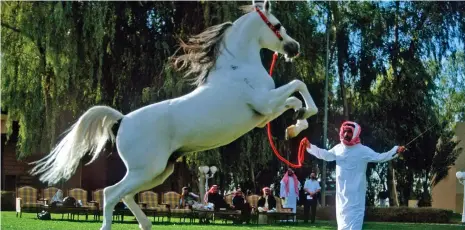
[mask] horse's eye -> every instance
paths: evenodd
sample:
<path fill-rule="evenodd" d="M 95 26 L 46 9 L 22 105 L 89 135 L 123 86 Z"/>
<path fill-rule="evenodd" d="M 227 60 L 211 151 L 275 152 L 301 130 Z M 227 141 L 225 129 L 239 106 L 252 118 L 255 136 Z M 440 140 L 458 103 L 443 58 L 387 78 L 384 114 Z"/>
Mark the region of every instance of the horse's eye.
<path fill-rule="evenodd" d="M 277 30 L 280 30 L 282 25 L 279 23 L 274 26 Z"/>

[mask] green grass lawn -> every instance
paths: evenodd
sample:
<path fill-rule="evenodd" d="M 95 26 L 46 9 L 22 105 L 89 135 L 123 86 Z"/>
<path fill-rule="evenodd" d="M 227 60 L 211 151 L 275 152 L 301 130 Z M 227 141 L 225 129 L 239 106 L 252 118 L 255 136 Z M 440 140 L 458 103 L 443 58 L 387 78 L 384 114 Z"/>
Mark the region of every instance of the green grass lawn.
<path fill-rule="evenodd" d="M 81 215 L 80 220 L 65 220 L 61 220 L 61 215 L 57 214 L 52 214 L 52 220 L 46 221 L 37 219 L 35 214 L 27 213 L 23 213 L 22 218 L 17 218 L 14 212 L 1 212 L 1 230 L 17 229 L 26 230 L 65 229 L 76 230 L 99 229 L 101 226 L 101 222 L 91 220 L 85 221 Z M 263 225 L 258 226 L 254 225 L 244 225 L 240 226 L 229 224 L 222 224 L 219 222 L 214 224 L 206 225 L 182 223 L 176 223 L 177 219 L 173 219 L 174 223 L 163 223 L 155 222 L 152 229 L 162 229 L 173 230 L 177 229 L 188 230 L 201 230 L 206 229 L 211 230 L 214 225 L 214 230 L 222 230 L 239 229 L 243 230 L 250 229 L 291 229 L 295 230 L 320 229 L 328 229 L 337 230 L 336 222 L 319 221 L 315 224 L 307 224 L 299 223 L 297 226 L 289 224 Z M 464 225 L 452 224 L 447 225 L 441 224 L 429 224 L 395 223 L 376 223 L 370 222 L 365 224 L 364 229 L 370 229 L 421 230 L 450 230 L 454 229 L 461 230 L 465 229 Z M 124 223 L 115 222 L 111 229 L 130 230 L 138 230 L 138 224 L 134 221 L 132 216 L 126 217 Z"/>

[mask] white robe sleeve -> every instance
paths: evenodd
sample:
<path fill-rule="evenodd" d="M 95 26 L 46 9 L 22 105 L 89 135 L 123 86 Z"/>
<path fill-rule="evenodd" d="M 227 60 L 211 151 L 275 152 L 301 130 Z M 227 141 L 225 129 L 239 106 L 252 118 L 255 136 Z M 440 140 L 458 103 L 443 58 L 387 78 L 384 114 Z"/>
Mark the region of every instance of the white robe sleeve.
<path fill-rule="evenodd" d="M 370 148 L 365 146 L 366 147 L 366 151 L 364 151 L 365 153 L 363 157 L 365 161 L 370 162 L 375 162 L 379 163 L 389 161 L 398 157 L 398 154 L 396 152 L 398 148 L 398 146 L 395 146 L 390 150 L 386 152 L 382 153 L 378 153 L 374 151 Z"/>
<path fill-rule="evenodd" d="M 280 195 L 281 199 L 283 197 L 287 197 L 286 191 L 285 189 L 285 185 L 283 181 L 281 181 L 280 184 Z"/>
<path fill-rule="evenodd" d="M 306 149 L 311 155 L 313 155 L 318 158 L 327 161 L 332 161 L 336 160 L 336 156 L 335 151 L 336 146 L 328 151 L 329 150 L 322 149 L 312 144 L 311 145 L 310 147 Z"/>

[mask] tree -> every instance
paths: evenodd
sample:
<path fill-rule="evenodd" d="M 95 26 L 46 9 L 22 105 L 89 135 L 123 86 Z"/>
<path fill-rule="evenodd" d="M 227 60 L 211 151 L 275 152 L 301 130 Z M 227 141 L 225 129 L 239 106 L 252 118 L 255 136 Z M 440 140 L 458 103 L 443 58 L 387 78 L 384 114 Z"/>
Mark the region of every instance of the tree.
<path fill-rule="evenodd" d="M 2 108 L 7 109 L 11 118 L 20 121 L 18 149 L 19 157 L 48 152 L 64 130 L 92 105 L 105 104 L 127 113 L 148 104 L 182 95 L 192 90 L 193 86 L 181 74 L 167 67 L 168 59 L 178 47 L 179 40 L 200 32 L 211 25 L 234 20 L 242 14 L 238 6 L 250 3 L 230 2 L 174 2 L 9 2 L 2 4 L 1 26 L 2 40 Z M 359 122 L 363 126 L 362 141 L 377 151 L 384 151 L 396 144 L 404 144 L 432 126 L 438 125 L 411 144 L 405 161 L 395 161 L 391 164 L 369 165 L 367 179 L 375 169 L 381 175 L 387 173 L 392 198 L 399 196 L 399 203 L 405 203 L 416 190 L 411 185 L 420 180 L 424 195 L 430 192 L 425 188 L 434 173 L 438 181 L 455 157 L 447 152 L 453 148 L 453 142 L 447 142 L 454 123 L 465 119 L 464 55 L 463 46 L 465 39 L 465 4 L 461 2 L 361 2 L 339 3 L 330 3 L 334 23 L 330 51 L 330 84 L 328 122 L 328 143 L 339 143 L 338 129 L 342 120 L 350 118 Z M 326 6 L 319 2 L 294 2 L 280 1 L 273 4 L 273 12 L 291 36 L 300 42 L 302 56 L 290 64 L 279 59 L 273 76 L 277 87 L 297 78 L 306 83 L 317 106 L 323 108 L 325 65 L 325 30 Z M 276 173 L 285 165 L 274 157 L 268 144 L 265 129 L 256 129 L 229 145 L 209 151 L 187 155 L 180 160 L 183 166 L 196 172 L 199 164 L 216 164 L 221 168 L 219 172 L 220 183 L 230 183 L 230 172 L 237 172 L 234 181 L 255 190 L 276 180 Z M 306 137 L 315 145 L 322 145 L 322 122 L 324 114 L 320 113 L 309 119 L 309 128 L 292 140 L 284 141 L 284 129 L 293 122 L 291 110 L 271 122 L 273 138 L 281 153 L 291 161 L 295 160 L 300 139 Z M 321 161 L 307 155 L 304 167 L 296 172 L 301 177 L 320 167 Z M 269 69 L 272 51 L 262 50 L 263 68 Z M 381 178 L 369 185 L 373 191 L 382 182 Z M 335 163 L 330 161 L 328 169 L 334 169 Z"/>
<path fill-rule="evenodd" d="M 445 178 L 448 174 L 450 167 L 454 165 L 457 158 L 461 153 L 463 149 L 458 147 L 459 141 L 453 139 L 454 134 L 451 130 L 447 130 L 442 133 L 437 146 L 433 160 L 433 164 L 431 166 L 431 173 L 432 177 L 431 184 L 433 186 L 437 185 L 441 180 Z"/>

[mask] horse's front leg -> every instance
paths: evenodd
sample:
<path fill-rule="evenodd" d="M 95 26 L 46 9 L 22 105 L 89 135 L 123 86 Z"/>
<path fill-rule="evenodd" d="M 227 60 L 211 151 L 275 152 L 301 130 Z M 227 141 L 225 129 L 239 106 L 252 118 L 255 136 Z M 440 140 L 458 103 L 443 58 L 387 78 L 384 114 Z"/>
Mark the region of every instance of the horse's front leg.
<path fill-rule="evenodd" d="M 284 113 L 287 109 L 292 109 L 297 112 L 298 111 L 302 109 L 302 101 L 295 97 L 289 97 L 285 102 L 284 104 L 278 107 L 273 111 L 273 115 L 267 117 L 258 127 L 262 128 L 268 123 Z M 286 140 L 293 137 L 297 136 L 300 132 L 308 128 L 308 123 L 306 119 L 299 119 L 301 120 L 297 120 L 297 123 L 288 127 L 285 132 L 285 138 Z"/>
<path fill-rule="evenodd" d="M 285 102 L 294 92 L 298 91 L 302 96 L 306 104 L 306 108 L 302 108 L 297 111 L 297 115 L 296 119 L 300 120 L 309 118 L 309 117 L 314 115 L 319 111 L 315 104 L 306 86 L 302 81 L 298 80 L 293 80 L 287 84 L 280 87 L 272 90 L 268 92 L 267 99 L 269 97 L 268 104 L 271 108 L 275 108 L 285 103 Z"/>
<path fill-rule="evenodd" d="M 265 115 L 269 118 L 264 122 L 258 126 L 263 127 L 270 121 L 281 115 L 283 113 L 288 109 L 293 108 L 296 113 L 295 119 L 297 119 L 296 124 L 289 126 L 286 130 L 286 139 L 292 138 L 298 135 L 302 131 L 309 127 L 306 119 L 318 112 L 318 110 L 306 86 L 302 81 L 294 80 L 289 83 L 278 88 L 270 91 L 264 95 L 267 100 L 260 100 L 266 102 L 260 106 L 268 107 L 274 113 Z M 301 101 L 294 97 L 288 97 L 291 95 L 297 91 L 302 95 L 306 105 L 306 108 L 302 108 L 302 105 Z"/>
<path fill-rule="evenodd" d="M 293 80 L 287 84 L 275 89 L 264 92 L 258 92 L 254 90 L 246 93 L 248 96 L 248 103 L 254 110 L 262 115 L 267 117 L 272 116 L 279 110 L 278 108 L 286 103 L 286 101 L 294 92 L 298 91 L 302 95 L 306 105 L 306 108 L 302 108 L 296 111 L 295 119 L 306 119 L 318 112 L 318 109 L 315 104 L 306 86 L 302 81 L 298 80 Z"/>
<path fill-rule="evenodd" d="M 286 111 L 289 109 L 293 109 L 295 112 L 299 111 L 302 107 L 302 101 L 297 98 L 293 96 L 286 99 L 285 103 L 271 110 L 274 112 L 270 115 L 266 116 L 265 120 L 256 127 L 263 128 L 268 123 L 273 120 L 280 116 Z"/>

